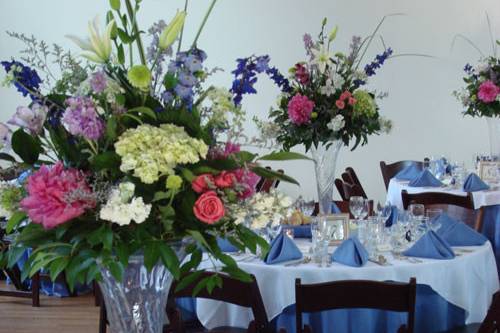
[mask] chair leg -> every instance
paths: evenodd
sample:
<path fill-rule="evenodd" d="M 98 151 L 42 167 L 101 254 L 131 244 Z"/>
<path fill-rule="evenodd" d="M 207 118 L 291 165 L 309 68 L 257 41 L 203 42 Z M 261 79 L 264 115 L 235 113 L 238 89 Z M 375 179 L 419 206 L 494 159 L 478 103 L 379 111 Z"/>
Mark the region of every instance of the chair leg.
<path fill-rule="evenodd" d="M 100 308 L 99 321 L 99 333 L 106 333 L 107 327 L 107 318 L 106 309 L 103 301 L 101 300 Z"/>
<path fill-rule="evenodd" d="M 40 307 L 40 299 L 39 295 L 40 291 L 40 274 L 38 271 L 32 278 L 32 286 L 31 284 L 32 290 L 32 306 L 35 307 Z"/>
<path fill-rule="evenodd" d="M 101 302 L 102 297 L 100 289 L 98 284 L 94 279 L 93 283 L 93 287 L 94 301 L 95 306 L 99 306 Z"/>
<path fill-rule="evenodd" d="M 479 210 L 478 214 L 476 218 L 475 226 L 475 230 L 480 233 L 482 233 L 483 225 L 484 207 L 481 207 Z"/>

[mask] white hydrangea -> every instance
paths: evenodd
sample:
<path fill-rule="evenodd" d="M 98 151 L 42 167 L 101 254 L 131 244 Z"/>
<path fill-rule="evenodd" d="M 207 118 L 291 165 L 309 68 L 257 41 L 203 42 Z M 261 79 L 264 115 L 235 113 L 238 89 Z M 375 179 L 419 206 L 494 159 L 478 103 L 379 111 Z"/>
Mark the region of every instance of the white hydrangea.
<path fill-rule="evenodd" d="M 327 128 L 333 131 L 333 132 L 337 132 L 345 126 L 345 121 L 343 116 L 342 115 L 338 115 L 333 118 L 330 121 L 327 125 Z"/>
<path fill-rule="evenodd" d="M 129 182 L 119 184 L 119 187 L 112 190 L 105 206 L 102 207 L 100 211 L 100 219 L 119 224 L 120 226 L 128 225 L 133 221 L 137 223 L 143 223 L 149 215 L 151 211 L 152 205 L 148 204 L 145 204 L 142 197 L 134 197 L 135 185 Z"/>

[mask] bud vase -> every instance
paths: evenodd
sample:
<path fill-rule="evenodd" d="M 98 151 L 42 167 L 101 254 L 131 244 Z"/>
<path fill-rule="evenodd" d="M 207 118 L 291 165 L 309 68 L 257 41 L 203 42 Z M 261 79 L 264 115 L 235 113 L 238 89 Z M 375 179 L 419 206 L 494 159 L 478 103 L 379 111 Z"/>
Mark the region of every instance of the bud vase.
<path fill-rule="evenodd" d="M 318 147 L 312 146 L 311 149 L 312 157 L 314 162 L 318 195 L 319 209 L 319 214 L 330 214 L 332 205 L 335 174 L 337 161 L 340 149 L 343 145 L 342 141 L 337 140 L 326 144 L 319 144 Z"/>
<path fill-rule="evenodd" d="M 491 157 L 495 158 L 495 156 L 498 161 L 500 158 L 500 118 L 498 117 L 486 117 L 487 123 L 488 123 L 489 135 L 490 149 L 490 153 Z"/>
<path fill-rule="evenodd" d="M 145 266 L 143 255 L 134 255 L 129 258 L 129 263 L 123 272 L 123 281 L 117 281 L 106 267 L 99 265 L 102 278 L 99 284 L 106 308 L 110 331 L 114 333 L 163 333 L 163 326 L 167 323 L 166 316 L 166 306 L 170 288 L 174 279 L 168 269 L 159 261 L 149 273 Z M 185 257 L 185 247 L 177 243 L 172 246 L 181 262 Z"/>

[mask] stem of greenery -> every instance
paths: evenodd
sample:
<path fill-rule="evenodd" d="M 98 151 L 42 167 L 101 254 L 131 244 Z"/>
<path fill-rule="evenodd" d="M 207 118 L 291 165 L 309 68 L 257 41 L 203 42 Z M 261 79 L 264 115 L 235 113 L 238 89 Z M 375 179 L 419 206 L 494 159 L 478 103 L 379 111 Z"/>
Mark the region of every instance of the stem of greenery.
<path fill-rule="evenodd" d="M 130 0 L 125 0 L 126 5 L 129 16 L 132 21 L 132 26 L 139 53 L 142 65 L 146 65 L 146 59 L 142 42 L 142 39 L 141 39 L 136 17 L 135 14 L 136 14 L 133 9 Z"/>
<path fill-rule="evenodd" d="M 212 0 L 212 2 L 202 22 L 194 40 L 192 46 L 192 48 L 196 47 L 198 39 L 199 38 L 204 27 L 212 10 L 215 5 L 217 1 L 218 0 Z"/>
<path fill-rule="evenodd" d="M 184 24 L 181 29 L 181 30 L 178 43 L 177 52 L 178 53 L 180 52 L 183 38 L 184 28 Z M 184 12 L 187 13 L 188 3 L 189 0 L 185 0 Z"/>

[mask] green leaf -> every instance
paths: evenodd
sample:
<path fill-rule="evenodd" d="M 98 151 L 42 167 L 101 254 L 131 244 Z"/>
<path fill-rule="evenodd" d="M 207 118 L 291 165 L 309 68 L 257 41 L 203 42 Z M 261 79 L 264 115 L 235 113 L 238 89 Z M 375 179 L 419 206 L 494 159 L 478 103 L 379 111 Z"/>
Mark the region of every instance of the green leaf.
<path fill-rule="evenodd" d="M 119 28 L 118 28 L 117 32 L 120 39 L 124 44 L 128 44 L 132 43 L 135 39 L 127 34 L 123 29 Z"/>
<path fill-rule="evenodd" d="M 10 247 L 8 250 L 8 262 L 7 266 L 8 268 L 12 268 L 17 263 L 24 253 L 26 249 L 25 247 Z"/>
<path fill-rule="evenodd" d="M 117 52 L 118 62 L 123 65 L 125 62 L 125 56 L 124 51 L 123 44 L 120 44 L 117 49 Z"/>
<path fill-rule="evenodd" d="M 26 213 L 19 211 L 17 211 L 12 215 L 8 221 L 6 226 L 6 230 L 7 234 L 9 234 L 23 221 L 27 218 L 27 217 Z"/>
<path fill-rule="evenodd" d="M 26 163 L 32 165 L 38 161 L 39 155 L 42 151 L 42 147 L 38 141 L 30 135 L 25 132 L 21 129 L 18 129 L 12 136 L 12 148 L 17 155 Z"/>
<path fill-rule="evenodd" d="M 182 265 L 181 270 L 181 274 L 186 274 L 191 270 L 195 269 L 201 263 L 202 257 L 202 252 L 200 249 L 196 248 L 191 255 L 191 257 L 189 261 Z"/>
<path fill-rule="evenodd" d="M 241 152 L 234 153 L 236 159 L 241 162 L 246 163 L 252 162 L 257 155 L 246 151 L 239 151 Z"/>
<path fill-rule="evenodd" d="M 192 182 L 196 177 L 190 170 L 186 168 L 182 168 L 181 171 L 182 176 L 189 182 Z"/>
<path fill-rule="evenodd" d="M 196 230 L 187 230 L 187 233 L 191 235 L 195 241 L 196 241 L 201 245 L 205 247 L 206 249 L 210 249 L 210 247 L 208 243 L 200 232 Z"/>
<path fill-rule="evenodd" d="M 120 0 L 109 0 L 110 6 L 113 10 L 118 11 L 120 10 Z"/>
<path fill-rule="evenodd" d="M 143 121 L 138 117 L 134 115 L 127 113 L 126 113 L 121 116 L 126 117 L 127 117 L 132 119 L 136 121 L 140 124 L 142 125 L 143 123 Z"/>
<path fill-rule="evenodd" d="M 178 258 L 176 254 L 172 249 L 172 248 L 165 243 L 161 242 L 160 244 L 159 242 L 159 248 L 161 259 L 163 263 L 168 269 L 171 272 L 175 279 L 178 279 L 180 276 L 180 263 Z"/>
<path fill-rule="evenodd" d="M 69 257 L 62 257 L 55 259 L 51 264 L 49 269 L 50 273 L 50 277 L 52 281 L 55 281 L 58 275 L 66 268 L 69 263 Z"/>
<path fill-rule="evenodd" d="M 166 89 L 167 90 L 173 90 L 177 84 L 178 81 L 176 77 L 172 74 L 169 73 L 164 76 L 163 84 Z"/>
<path fill-rule="evenodd" d="M 158 119 L 157 118 L 156 114 L 154 111 L 147 107 L 141 107 L 143 106 L 139 107 L 133 108 L 127 111 L 135 114 L 136 113 L 139 115 L 146 115 L 154 120 Z"/>
<path fill-rule="evenodd" d="M 192 273 L 191 273 L 185 277 L 178 283 L 176 287 L 175 292 L 177 292 L 184 289 L 185 288 L 196 281 L 202 275 L 203 271 L 196 271 Z"/>
<path fill-rule="evenodd" d="M 127 266 L 130 253 L 127 246 L 124 242 L 119 242 L 116 247 L 115 249 L 119 260 L 122 264 L 122 265 Z"/>
<path fill-rule="evenodd" d="M 110 261 L 107 265 L 110 272 L 114 278 L 118 281 L 122 281 L 123 277 L 124 270 L 124 266 L 119 262 L 114 261 Z"/>
<path fill-rule="evenodd" d="M 291 177 L 281 173 L 268 169 L 260 167 L 254 167 L 250 169 L 256 174 L 262 177 L 269 179 L 279 179 L 279 180 L 291 183 L 298 185 L 300 185 L 296 180 Z"/>
<path fill-rule="evenodd" d="M 245 282 L 249 283 L 253 281 L 251 275 L 240 269 L 236 267 L 232 267 L 226 266 L 222 268 L 222 272 L 223 271 L 229 274 L 230 276 L 235 278 L 243 282 Z"/>
<path fill-rule="evenodd" d="M 195 287 L 194 286 L 192 296 L 195 297 L 205 288 L 206 288 L 211 278 L 211 276 L 207 276 L 199 281 Z"/>
<path fill-rule="evenodd" d="M 159 244 L 157 241 L 150 241 L 145 244 L 144 251 L 144 263 L 148 271 L 151 271 L 153 267 L 157 264 L 160 257 L 160 253 Z"/>
<path fill-rule="evenodd" d="M 116 117 L 112 116 L 108 118 L 106 126 L 106 136 L 107 140 L 112 141 L 114 141 L 117 137 L 117 128 L 118 126 Z"/>
<path fill-rule="evenodd" d="M 282 151 L 280 152 L 275 152 L 259 157 L 258 160 L 278 161 L 293 160 L 312 160 L 312 159 L 302 154 L 293 152 L 286 151 Z"/>
<path fill-rule="evenodd" d="M 101 240 L 103 244 L 104 249 L 111 251 L 112 249 L 113 237 L 113 233 L 110 227 L 108 226 L 109 227 L 105 227 L 101 236 Z"/>
<path fill-rule="evenodd" d="M 6 153 L 0 153 L 0 160 L 3 160 L 8 161 L 14 163 L 16 163 L 17 162 L 15 158 L 12 156 Z"/>
<path fill-rule="evenodd" d="M 87 272 L 86 277 L 86 284 L 90 284 L 93 280 L 97 279 L 100 273 L 100 271 L 98 265 L 94 263 L 94 264 L 90 266 Z"/>
<path fill-rule="evenodd" d="M 157 202 L 162 200 L 169 199 L 171 197 L 171 193 L 167 192 L 159 191 L 160 192 L 155 192 L 152 202 Z"/>
<path fill-rule="evenodd" d="M 92 160 L 91 163 L 93 170 L 97 171 L 106 170 L 106 169 L 111 170 L 115 170 L 119 168 L 121 163 L 121 159 L 120 156 L 113 151 L 107 151 L 95 156 Z"/>

